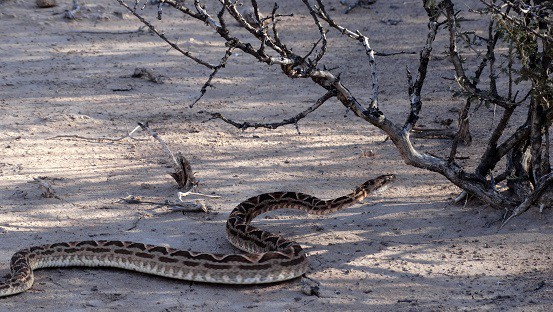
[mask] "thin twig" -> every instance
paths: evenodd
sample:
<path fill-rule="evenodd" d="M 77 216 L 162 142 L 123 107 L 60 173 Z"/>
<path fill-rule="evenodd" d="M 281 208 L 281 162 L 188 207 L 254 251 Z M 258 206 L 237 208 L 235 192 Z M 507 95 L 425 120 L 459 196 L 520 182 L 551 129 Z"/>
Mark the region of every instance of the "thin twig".
<path fill-rule="evenodd" d="M 130 195 L 119 199 L 120 201 L 128 204 L 148 204 L 152 205 L 161 206 L 171 207 L 173 211 L 177 211 L 172 207 L 178 207 L 178 211 L 199 212 L 209 212 L 205 205 L 203 205 L 191 202 L 186 202 L 182 203 L 174 202 L 167 200 L 161 202 L 145 200 L 140 196 Z"/>
<path fill-rule="evenodd" d="M 175 43 L 170 40 L 162 33 L 157 30 L 154 26 L 126 4 L 123 0 L 115 0 L 124 7 L 136 17 L 150 29 L 150 30 L 167 43 L 174 49 L 197 63 L 202 65 L 210 69 L 214 69 L 216 65 L 209 64 L 209 63 L 199 58 L 194 56 L 191 52 L 183 50 Z"/>
<path fill-rule="evenodd" d="M 536 30 L 525 25 L 520 21 L 514 18 L 506 13 L 501 11 L 501 7 L 493 4 L 490 4 L 483 0 L 479 1 L 486 6 L 496 14 L 500 16 L 504 19 L 509 21 L 519 28 L 522 28 L 533 35 L 551 43 L 553 43 L 553 38 L 546 33 L 542 33 Z M 514 4 L 508 4 L 508 7 L 512 7 Z"/>
<path fill-rule="evenodd" d="M 462 201 L 463 199 L 468 198 L 469 195 L 468 194 L 466 191 L 462 191 L 458 196 L 457 195 L 453 201 L 454 203 L 458 203 Z"/>
<path fill-rule="evenodd" d="M 130 34 L 141 33 L 145 33 L 144 29 L 144 25 L 136 30 L 132 31 L 101 31 L 81 30 L 74 30 L 67 32 L 70 34 L 90 34 L 109 35 L 121 35 Z"/>
<path fill-rule="evenodd" d="M 187 191 L 196 188 L 199 183 L 194 176 L 194 172 L 192 171 L 191 166 L 188 160 L 179 152 L 177 152 L 176 156 L 174 155 L 167 145 L 159 135 L 149 127 L 147 123 L 138 122 L 138 125 L 144 130 L 148 131 L 162 146 L 164 150 L 169 156 L 173 162 L 173 167 L 176 172 L 169 173 L 175 180 L 179 186 L 179 188 L 183 188 Z"/>
<path fill-rule="evenodd" d="M 178 169 L 179 167 L 177 160 L 172 152 L 164 141 L 160 138 L 158 134 L 149 127 L 148 123 L 138 122 L 138 125 L 144 130 L 150 133 L 162 146 L 164 150 L 170 157 L 173 161 L 173 162 L 175 169 Z"/>
<path fill-rule="evenodd" d="M 222 26 L 219 23 L 208 14 L 206 10 L 199 2 L 200 1 L 194 0 L 194 5 L 198 13 L 203 20 L 204 18 L 204 22 L 215 30 L 217 30 Z"/>
<path fill-rule="evenodd" d="M 212 87 L 211 82 L 220 69 L 225 67 L 229 57 L 232 55 L 232 51 L 235 47 L 231 47 L 226 50 L 226 51 L 219 64 L 214 68 L 212 72 L 209 76 L 207 80 L 201 88 L 200 92 L 200 96 L 196 99 L 194 101 L 189 107 L 191 108 L 203 97 L 207 90 L 207 86 Z"/>
<path fill-rule="evenodd" d="M 315 104 L 293 117 L 284 120 L 280 122 L 268 123 L 256 123 L 244 122 L 240 123 L 232 120 L 224 116 L 220 113 L 212 113 L 212 119 L 220 119 L 227 123 L 232 125 L 237 128 L 244 130 L 248 128 L 262 128 L 275 129 L 279 127 L 284 125 L 293 124 L 297 125 L 298 121 L 305 117 L 310 113 L 314 111 L 318 108 L 329 99 L 335 96 L 337 94 L 333 89 L 317 100 Z"/>
<path fill-rule="evenodd" d="M 366 53 L 369 58 L 369 63 L 371 71 L 372 85 L 373 96 L 371 101 L 370 108 L 374 108 L 378 107 L 378 97 L 379 91 L 378 76 L 376 68 L 375 51 L 371 48 L 368 37 L 364 37 L 362 42 L 365 48 Z"/>
<path fill-rule="evenodd" d="M 319 52 L 313 60 L 312 59 L 311 66 L 313 68 L 315 68 L 326 52 L 327 43 L 326 32 L 327 32 L 322 26 L 318 18 L 317 13 L 313 7 L 310 4 L 308 0 L 302 0 L 306 6 L 309 10 L 313 20 L 319 31 L 320 35 L 320 39 L 314 44 L 312 49 L 305 55 L 302 61 L 308 58 L 308 56 L 312 53 L 320 41 L 321 43 L 321 48 Z"/>
<path fill-rule="evenodd" d="M 186 192 L 178 192 L 178 196 L 179 200 L 183 201 L 182 198 L 190 195 L 195 196 L 197 196 L 209 198 L 220 198 L 220 196 L 216 195 L 210 195 L 196 192 L 188 191 Z"/>
<path fill-rule="evenodd" d="M 462 140 L 468 143 L 469 137 L 470 139 L 469 120 L 468 116 L 472 100 L 469 96 L 466 101 L 462 111 L 461 112 L 458 119 L 459 128 L 453 139 L 448 160 L 449 163 L 452 163 L 454 160 L 457 152 L 458 146 L 461 141 Z"/>
<path fill-rule="evenodd" d="M 408 134 L 412 130 L 419 118 L 419 114 L 422 107 L 421 92 L 427 72 L 427 68 L 430 60 L 430 55 L 432 51 L 432 45 L 436 36 L 438 28 L 438 21 L 437 23 L 438 16 L 431 16 L 428 25 L 429 29 L 425 46 L 420 53 L 418 73 L 416 80 L 409 86 L 410 108 L 410 113 L 403 127 L 403 133 Z"/>
<path fill-rule="evenodd" d="M 458 24 L 456 19 L 456 15 L 453 4 L 450 0 L 445 0 L 439 4 L 444 7 L 449 34 L 449 52 L 451 60 L 455 70 L 457 83 L 467 92 L 480 99 L 500 106 L 504 108 L 516 107 L 518 105 L 509 99 L 504 98 L 498 95 L 494 95 L 489 91 L 479 89 L 466 75 L 464 70 L 462 58 L 458 51 L 456 41 L 458 37 L 457 32 Z"/>
<path fill-rule="evenodd" d="M 414 127 L 411 131 L 410 133 L 411 137 L 415 138 L 424 139 L 454 139 L 456 136 L 456 132 L 452 129 L 428 129 L 424 128 Z"/>
<path fill-rule="evenodd" d="M 132 137 L 132 134 L 137 131 L 140 127 L 141 126 L 137 126 L 130 132 L 124 136 L 117 138 L 110 138 L 102 137 L 100 138 L 86 137 L 78 135 L 59 135 L 45 139 L 48 140 L 63 138 L 71 138 L 80 139 L 84 140 L 101 142 L 104 141 L 115 142 L 120 141 L 126 138 L 139 141 L 144 141 L 147 139 L 140 139 Z"/>
<path fill-rule="evenodd" d="M 417 52 L 413 51 L 400 51 L 398 52 L 375 52 L 375 55 L 378 56 L 384 56 L 382 57 L 388 56 L 392 56 L 405 54 L 412 55 L 417 54 Z"/>

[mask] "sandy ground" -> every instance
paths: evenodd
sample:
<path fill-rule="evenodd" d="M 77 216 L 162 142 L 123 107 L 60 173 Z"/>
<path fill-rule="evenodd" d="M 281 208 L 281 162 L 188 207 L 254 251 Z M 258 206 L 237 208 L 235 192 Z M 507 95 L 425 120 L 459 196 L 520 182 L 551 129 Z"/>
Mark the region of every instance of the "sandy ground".
<path fill-rule="evenodd" d="M 548 208 L 541 216 L 534 208 L 498 232 L 499 211 L 472 203 L 465 206 L 450 203 L 460 191 L 438 175 L 406 166 L 384 133 L 356 118 L 333 99 L 300 123 L 301 136 L 294 127 L 240 131 L 220 121 L 209 121 L 209 112 L 221 112 L 240 121 L 280 121 L 308 107 L 323 93 L 309 81 L 289 80 L 279 73 L 279 68 L 262 65 L 237 51 L 203 99 L 193 108 L 188 108 L 210 72 L 171 50 L 158 37 L 137 29 L 142 25 L 113 1 L 102 0 L 85 4 L 79 18 L 68 22 L 62 15 L 70 0 L 50 9 L 37 9 L 33 1 L 0 0 L 0 250 L 1 276 L 7 273 L 10 256 L 21 247 L 71 240 L 111 239 L 136 241 L 198 251 L 234 252 L 225 239 L 224 224 L 229 211 L 240 201 L 265 191 L 294 190 L 329 198 L 345 194 L 364 180 L 385 173 L 396 173 L 399 179 L 391 188 L 351 208 L 325 218 L 282 212 L 259 218 L 258 225 L 297 240 L 308 250 L 310 265 L 308 276 L 321 284 L 320 297 L 303 295 L 301 280 L 261 286 L 225 286 L 185 282 L 118 270 L 81 268 L 40 270 L 32 289 L 20 295 L 0 299 L 0 311 L 370 311 L 550 311 L 553 306 L 553 229 Z M 426 22 L 419 1 L 378 1 L 370 10 L 356 9 L 346 16 L 337 1 L 327 1 L 339 21 L 371 36 L 373 48 L 381 52 L 417 51 L 424 45 Z M 222 196 L 208 201 L 210 213 L 176 212 L 155 204 L 132 205 L 119 201 L 130 193 L 151 201 L 175 200 L 178 189 L 168 174 L 171 164 L 158 143 L 143 131 L 134 135 L 138 140 L 103 141 L 56 137 L 70 135 L 91 138 L 120 138 L 135 127 L 137 121 L 148 121 L 174 151 L 181 151 L 189 158 L 205 193 Z M 423 97 L 425 107 L 421 124 L 436 128 L 441 120 L 454 117 L 460 100 L 450 97 L 454 85 L 440 77 L 451 76 L 442 37 L 435 45 L 436 54 Z M 402 122 L 408 109 L 405 65 L 415 72 L 417 56 L 406 54 L 379 58 L 382 109 L 394 120 Z M 186 19 L 167 9 L 159 27 L 188 50 L 215 63 L 224 48 L 209 28 Z M 346 85 L 363 100 L 369 100 L 367 59 L 361 46 L 333 34 L 330 44 L 333 53 L 325 59 L 327 67 L 338 66 Z M 295 19 L 287 19 L 288 31 L 282 30 L 283 37 L 295 51 L 307 51 L 317 38 L 314 29 L 299 32 L 312 21 L 300 1 L 280 3 L 284 13 L 297 12 Z M 487 128 L 476 122 L 474 128 L 475 145 L 461 150 L 462 156 L 472 156 L 479 151 Z M 164 78 L 163 85 L 131 77 L 136 67 L 143 67 Z M 416 141 L 418 148 L 439 154 L 447 152 L 448 141 Z M 56 197 L 44 198 L 42 188 L 32 179 L 40 177 L 52 184 Z M 156 8 L 148 7 L 143 13 L 153 20 Z M 474 0 L 462 5 L 475 6 Z"/>

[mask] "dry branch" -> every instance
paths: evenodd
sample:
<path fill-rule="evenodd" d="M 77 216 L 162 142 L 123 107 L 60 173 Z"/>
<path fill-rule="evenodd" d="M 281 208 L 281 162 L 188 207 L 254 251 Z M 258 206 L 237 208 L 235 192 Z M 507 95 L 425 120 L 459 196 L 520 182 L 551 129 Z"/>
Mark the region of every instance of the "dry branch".
<path fill-rule="evenodd" d="M 176 156 L 171 151 L 168 146 L 158 134 L 149 127 L 147 123 L 138 122 L 138 125 L 144 130 L 148 132 L 161 144 L 163 149 L 170 158 L 172 162 L 175 172 L 169 173 L 175 180 L 179 186 L 179 188 L 183 188 L 187 191 L 197 186 L 198 182 L 195 178 L 189 162 L 179 151 Z"/>
<path fill-rule="evenodd" d="M 414 127 L 411 131 L 410 137 L 414 138 L 425 139 L 453 139 L 456 137 L 457 133 L 452 129 L 429 129 L 417 127 Z"/>
<path fill-rule="evenodd" d="M 240 123 L 232 120 L 226 117 L 219 113 L 213 113 L 211 118 L 220 119 L 227 123 L 232 125 L 237 128 L 244 130 L 248 128 L 262 128 L 275 129 L 281 126 L 291 124 L 295 124 L 299 133 L 298 124 L 299 120 L 303 119 L 310 113 L 314 111 L 318 108 L 328 100 L 336 95 L 335 90 L 329 91 L 319 99 L 317 100 L 315 104 L 293 117 L 284 120 L 280 122 L 268 123 L 256 123 L 244 122 Z"/>
<path fill-rule="evenodd" d="M 230 47 L 226 52 L 224 56 L 221 59 L 220 64 L 215 67 L 207 80 L 201 88 L 200 92 L 200 96 L 190 105 L 191 108 L 203 97 L 207 90 L 207 87 L 212 87 L 211 83 L 213 79 L 220 69 L 225 67 L 229 57 L 230 57 L 234 48 Z"/>

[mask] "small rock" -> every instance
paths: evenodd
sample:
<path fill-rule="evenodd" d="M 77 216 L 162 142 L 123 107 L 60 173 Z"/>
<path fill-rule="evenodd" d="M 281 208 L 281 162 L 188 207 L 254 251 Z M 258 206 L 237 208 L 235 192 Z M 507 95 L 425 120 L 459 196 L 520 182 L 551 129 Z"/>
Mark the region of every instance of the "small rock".
<path fill-rule="evenodd" d="M 95 308 L 105 306 L 105 304 L 100 300 L 92 300 L 85 302 L 83 305 L 86 307 L 91 307 Z"/>
<path fill-rule="evenodd" d="M 117 17 L 121 19 L 128 19 L 129 17 L 130 16 L 126 13 L 121 11 L 114 11 L 113 14 Z"/>
<path fill-rule="evenodd" d="M 320 287 L 318 286 L 303 285 L 301 288 L 302 292 L 303 293 L 308 296 L 315 296 L 320 297 Z"/>
<path fill-rule="evenodd" d="M 40 8 L 48 8 L 56 6 L 56 1 L 54 0 L 36 0 L 36 5 Z"/>
<path fill-rule="evenodd" d="M 143 183 L 139 186 L 143 189 L 153 189 L 156 187 L 151 184 L 145 183 Z"/>
<path fill-rule="evenodd" d="M 27 195 L 28 195 L 27 191 L 21 190 L 16 190 L 11 196 L 10 194 L 10 198 L 15 199 L 27 199 Z"/>
<path fill-rule="evenodd" d="M 304 277 L 301 280 L 301 292 L 306 295 L 309 296 L 315 296 L 320 297 L 321 293 L 320 284 L 316 281 L 312 279 Z"/>

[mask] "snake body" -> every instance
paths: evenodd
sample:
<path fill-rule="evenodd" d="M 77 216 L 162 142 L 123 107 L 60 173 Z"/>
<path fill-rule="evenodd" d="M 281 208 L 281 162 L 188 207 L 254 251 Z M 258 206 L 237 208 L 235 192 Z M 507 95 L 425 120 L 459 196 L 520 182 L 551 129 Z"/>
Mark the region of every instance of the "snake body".
<path fill-rule="evenodd" d="M 15 253 L 11 258 L 10 267 L 11 272 L 5 280 L 0 283 L 0 297 L 21 293 L 32 287 L 34 280 L 33 271 L 40 268 L 57 267 L 108 267 L 124 269 L 177 279 L 193 281 L 226 284 L 257 284 L 270 283 L 292 279 L 307 272 L 307 261 L 305 253 L 300 245 L 279 235 L 262 230 L 250 225 L 252 219 L 263 213 L 277 209 L 288 208 L 301 210 L 311 214 L 321 215 L 331 213 L 348 207 L 365 198 L 372 192 L 394 180 L 394 175 L 384 175 L 367 181 L 359 186 L 350 194 L 330 200 L 323 200 L 313 196 L 296 192 L 275 192 L 258 195 L 240 203 L 231 213 L 226 224 L 227 237 L 230 243 L 247 254 L 222 254 L 186 251 L 165 247 L 125 241 L 91 241 L 63 242 L 26 248 Z"/>

